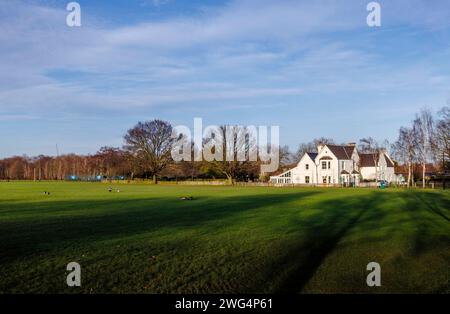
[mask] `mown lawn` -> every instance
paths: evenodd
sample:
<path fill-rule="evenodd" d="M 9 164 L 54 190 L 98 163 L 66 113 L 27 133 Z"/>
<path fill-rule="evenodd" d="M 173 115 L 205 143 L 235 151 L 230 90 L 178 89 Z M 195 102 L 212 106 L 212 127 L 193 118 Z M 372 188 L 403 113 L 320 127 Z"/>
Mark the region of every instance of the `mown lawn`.
<path fill-rule="evenodd" d="M 450 293 L 449 276 L 450 246 L 450 193 L 436 190 L 417 191 L 360 189 L 207 187 L 177 186 L 120 185 L 120 193 L 107 191 L 108 185 L 99 183 L 36 183 L 0 182 L 0 293 L 270 293 L 401 292 L 424 293 Z M 69 289 L 66 284 L 66 265 L 72 261 L 80 262 L 82 270 L 82 287 Z M 366 265 L 373 260 L 381 265 L 382 287 L 369 288 L 366 284 Z M 196 199 L 182 202 L 178 197 L 191 195 Z M 49 196 L 42 193 L 46 190 L 52 192 Z"/>

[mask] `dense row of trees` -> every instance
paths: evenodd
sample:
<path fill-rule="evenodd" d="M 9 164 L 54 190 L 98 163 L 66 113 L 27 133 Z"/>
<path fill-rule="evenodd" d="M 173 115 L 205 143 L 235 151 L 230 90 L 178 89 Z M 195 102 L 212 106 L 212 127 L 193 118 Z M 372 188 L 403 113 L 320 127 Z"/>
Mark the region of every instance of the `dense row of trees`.
<path fill-rule="evenodd" d="M 0 160 L 0 179 L 15 179 L 38 180 L 62 180 L 71 176 L 84 177 L 95 177 L 99 175 L 103 175 L 109 177 L 128 174 L 130 168 L 127 157 L 125 152 L 117 148 L 107 147 L 103 147 L 94 155 L 90 155 L 86 156 L 71 154 L 54 157 L 41 155 L 36 157 L 18 156 L 7 158 Z"/>
<path fill-rule="evenodd" d="M 54 157 L 41 155 L 36 157 L 17 156 L 0 160 L 0 179 L 53 180 L 62 180 L 75 176 L 79 178 L 107 178 L 124 177 L 128 179 L 141 178 L 151 178 L 156 182 L 158 177 L 167 179 L 226 178 L 231 183 L 235 180 L 254 180 L 260 178 L 261 159 L 237 160 L 236 156 L 242 153 L 249 156 L 249 151 L 254 144 L 248 142 L 247 138 L 241 134 L 246 129 L 219 127 L 215 134 L 206 138 L 203 143 L 206 147 L 218 137 L 222 138 L 226 144 L 223 151 L 211 151 L 215 155 L 225 155 L 229 149 L 226 145 L 231 145 L 231 151 L 227 153 L 233 155 L 233 161 L 221 161 L 209 160 L 195 161 L 195 146 L 188 152 L 190 161 L 173 161 L 171 153 L 175 143 L 180 143 L 183 133 L 177 139 L 172 136 L 174 131 L 170 123 L 159 120 L 140 122 L 125 134 L 123 148 L 103 147 L 94 155 L 79 155 L 71 154 Z M 421 178 L 425 178 L 426 167 L 431 164 L 443 174 L 448 172 L 450 151 L 449 135 L 450 131 L 450 107 L 444 107 L 435 118 L 427 108 L 417 114 L 410 127 L 400 127 L 398 138 L 391 146 L 388 141 L 380 143 L 369 137 L 361 139 L 358 146 L 359 151 L 375 153 L 388 150 L 401 167 L 406 167 L 408 174 L 408 186 L 417 176 L 418 164 L 422 169 Z M 310 142 L 300 144 L 296 152 L 291 152 L 287 146 L 279 148 L 280 170 L 286 169 L 297 163 L 305 152 L 316 152 L 318 144 L 336 144 L 332 138 L 317 138 Z"/>
<path fill-rule="evenodd" d="M 259 162 L 243 161 L 222 162 L 212 161 L 194 161 L 194 148 L 191 152 L 191 161 L 184 161 L 176 162 L 172 160 L 171 151 L 176 138 L 172 137 L 172 126 L 167 122 L 158 120 L 139 123 L 125 134 L 123 148 L 103 147 L 94 155 L 78 155 L 72 154 L 55 157 L 45 156 L 30 157 L 26 156 L 17 156 L 0 160 L 0 179 L 23 180 L 60 180 L 69 179 L 73 176 L 79 179 L 88 179 L 125 177 L 129 179 L 140 178 L 153 179 L 156 184 L 158 177 L 169 179 L 201 179 L 226 178 L 231 182 L 235 180 L 256 180 L 259 175 Z M 235 154 L 245 148 L 238 140 L 238 134 L 231 134 L 235 139 Z M 219 130 L 223 132 L 222 136 L 226 137 L 225 128 L 220 126 Z"/>

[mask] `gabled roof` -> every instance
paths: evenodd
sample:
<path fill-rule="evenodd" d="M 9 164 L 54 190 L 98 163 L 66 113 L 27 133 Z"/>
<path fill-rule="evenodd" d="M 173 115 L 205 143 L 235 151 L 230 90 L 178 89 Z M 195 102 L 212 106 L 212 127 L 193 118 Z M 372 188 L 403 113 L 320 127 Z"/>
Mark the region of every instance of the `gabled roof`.
<path fill-rule="evenodd" d="M 360 155 L 359 153 L 360 161 L 360 167 L 375 167 L 376 165 L 376 161 L 378 161 L 378 158 L 379 154 L 377 153 L 361 153 Z M 382 154 L 382 155 L 386 162 L 387 167 L 394 167 L 394 165 L 390 158 L 385 155 L 387 154 Z"/>
<path fill-rule="evenodd" d="M 355 147 L 356 146 L 342 145 L 326 145 L 333 154 L 340 160 L 350 160 Z"/>
<path fill-rule="evenodd" d="M 308 152 L 306 153 L 314 162 L 315 160 L 316 156 L 317 158 L 318 153 L 314 153 Z"/>
<path fill-rule="evenodd" d="M 360 167 L 375 167 L 376 165 L 376 161 L 378 161 L 378 154 L 376 153 L 362 153 L 360 154 L 359 155 L 360 160 L 359 158 Z"/>
<path fill-rule="evenodd" d="M 394 165 L 391 159 L 387 156 L 386 155 L 385 153 L 384 156 L 384 157 L 386 161 L 387 167 L 394 167 Z"/>

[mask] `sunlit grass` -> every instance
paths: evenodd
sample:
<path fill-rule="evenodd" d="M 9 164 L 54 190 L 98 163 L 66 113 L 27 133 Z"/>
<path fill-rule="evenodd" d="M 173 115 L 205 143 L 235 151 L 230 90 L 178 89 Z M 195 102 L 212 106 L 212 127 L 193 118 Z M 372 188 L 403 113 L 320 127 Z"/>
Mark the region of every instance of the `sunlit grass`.
<path fill-rule="evenodd" d="M 0 186 L 0 292 L 73 293 L 233 293 L 306 292 L 318 293 L 341 292 L 449 292 L 450 229 L 449 216 L 450 192 L 432 190 L 420 191 L 353 189 L 230 187 L 119 185 L 120 192 L 108 192 L 108 185 L 97 183 L 32 183 L 2 182 Z M 82 288 L 66 287 L 66 264 L 72 261 L 80 262 L 82 269 Z M 382 271 L 382 287 L 370 288 L 366 286 L 366 264 L 372 261 L 380 263 Z M 193 196 L 195 200 L 181 201 L 181 196 Z"/>

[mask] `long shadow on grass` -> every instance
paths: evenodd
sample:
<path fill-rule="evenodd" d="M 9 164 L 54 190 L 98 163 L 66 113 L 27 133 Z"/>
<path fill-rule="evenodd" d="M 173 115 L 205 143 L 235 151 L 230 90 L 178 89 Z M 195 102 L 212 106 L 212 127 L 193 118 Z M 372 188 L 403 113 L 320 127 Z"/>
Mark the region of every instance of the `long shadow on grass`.
<path fill-rule="evenodd" d="M 302 238 L 298 246 L 292 251 L 279 261 L 278 269 L 283 269 L 283 267 L 287 267 L 291 269 L 287 277 L 280 282 L 275 293 L 296 293 L 301 292 L 304 287 L 312 277 L 318 268 L 341 240 L 354 226 L 358 224 L 363 216 L 368 210 L 373 209 L 385 200 L 385 196 L 372 192 L 368 195 L 358 196 L 358 198 L 335 199 L 319 202 L 318 207 L 329 211 L 324 212 L 304 223 L 315 226 L 306 236 Z"/>
<path fill-rule="evenodd" d="M 0 250 L 2 254 L 0 262 L 6 262 L 39 252 L 70 247 L 72 245 L 87 245 L 91 242 L 121 238 L 138 234 L 167 229 L 180 230 L 188 228 L 202 228 L 207 232 L 226 224 L 235 217 L 239 219 L 240 214 L 272 204 L 281 204 L 312 195 L 319 192 L 313 191 L 302 191 L 296 190 L 288 193 L 272 194 L 244 195 L 228 197 L 205 197 L 192 201 L 182 201 L 175 197 L 171 198 L 162 198 L 101 201 L 60 201 L 37 204 L 46 213 L 41 218 L 37 210 L 34 219 L 30 216 L 23 220 L 0 222 Z M 27 209 L 34 204 L 27 203 L 21 204 L 16 203 L 3 206 L 11 208 L 11 212 L 19 212 Z M 65 210 L 70 211 L 66 215 Z"/>
<path fill-rule="evenodd" d="M 450 230 L 449 220 L 441 210 L 442 209 L 448 209 L 448 199 L 439 194 L 422 191 L 411 191 L 404 195 L 407 203 L 406 208 L 411 220 L 417 222 L 414 227 L 416 227 L 414 241 L 414 254 L 419 255 L 430 249 L 435 249 L 438 247 L 442 246 L 443 250 L 448 250 L 449 236 L 448 234 L 437 234 L 434 232 L 446 227 Z M 430 247 L 430 243 L 434 243 L 432 247 Z"/>
<path fill-rule="evenodd" d="M 422 254 L 430 242 L 444 246 L 448 241 L 448 236 L 436 236 L 433 232 L 433 226 L 438 224 L 442 227 L 443 223 L 434 218 L 441 217 L 439 207 L 445 208 L 447 199 L 442 195 L 437 194 L 429 195 L 416 195 L 417 199 L 408 194 L 410 193 L 400 192 L 380 193 L 380 191 L 373 191 L 366 195 L 362 195 L 355 198 L 341 198 L 324 201 L 314 206 L 325 209 L 320 214 L 300 223 L 310 225 L 312 230 L 300 239 L 298 245 L 293 248 L 274 265 L 274 271 L 268 274 L 266 280 L 270 282 L 277 281 L 281 269 L 289 269 L 289 273 L 282 278 L 274 292 L 279 293 L 297 293 L 302 291 L 305 286 L 314 275 L 316 271 L 322 264 L 327 256 L 332 253 L 340 241 L 351 231 L 371 233 L 383 228 L 383 232 L 378 233 L 376 238 L 361 240 L 365 243 L 372 241 L 388 241 L 394 232 L 402 228 L 408 228 L 414 242 L 413 253 Z M 384 208 L 395 196 L 406 201 L 390 213 L 389 208 Z M 442 206 L 435 206 L 429 213 L 430 203 L 423 199 L 429 197 Z"/>
<path fill-rule="evenodd" d="M 441 197 L 438 196 L 438 194 L 434 193 L 427 192 L 411 191 L 411 194 L 413 194 L 415 198 L 416 198 L 427 206 L 428 210 L 429 210 L 449 222 L 450 220 L 446 215 L 445 213 L 440 210 L 440 208 L 448 209 L 447 210 L 448 213 L 449 205 L 449 199 L 445 199 L 445 200 Z M 436 204 L 438 204 L 441 206 L 436 206 Z M 442 203 L 444 200 L 446 203 Z"/>

